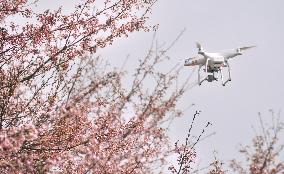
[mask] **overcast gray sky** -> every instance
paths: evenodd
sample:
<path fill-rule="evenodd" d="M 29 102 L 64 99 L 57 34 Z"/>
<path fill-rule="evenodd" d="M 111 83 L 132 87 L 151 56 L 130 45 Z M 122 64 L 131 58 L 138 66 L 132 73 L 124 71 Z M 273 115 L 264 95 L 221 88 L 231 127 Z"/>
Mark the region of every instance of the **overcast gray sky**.
<path fill-rule="evenodd" d="M 182 141 L 185 136 L 195 110 L 201 110 L 202 113 L 195 127 L 196 131 L 201 130 L 208 120 L 214 124 L 208 131 L 208 133 L 216 131 L 217 134 L 200 143 L 198 147 L 198 158 L 203 166 L 213 159 L 213 150 L 218 151 L 218 157 L 227 164 L 226 160 L 231 159 L 237 155 L 237 148 L 239 143 L 247 144 L 254 134 L 250 126 L 258 124 L 258 118 L 257 113 L 261 112 L 268 121 L 270 116 L 267 109 L 274 109 L 276 113 L 283 108 L 284 86 L 284 80 L 282 76 L 284 73 L 284 59 L 283 54 L 284 32 L 284 0 L 278 0 L 201 0 L 197 1 L 181 0 L 161 0 L 155 5 L 151 19 L 151 24 L 160 23 L 157 39 L 161 42 L 170 43 L 184 27 L 186 29 L 185 33 L 169 53 L 172 62 L 183 62 L 180 59 L 191 57 L 196 55 L 195 41 L 200 41 L 207 51 L 216 51 L 250 45 L 257 45 L 256 48 L 246 51 L 245 54 L 236 58 L 231 61 L 232 73 L 232 80 L 227 86 L 223 87 L 219 82 L 209 83 L 205 83 L 200 87 L 197 86 L 190 90 L 182 100 L 181 105 L 185 106 L 191 103 L 196 103 L 195 107 L 187 111 L 183 117 L 175 120 L 169 133 L 173 142 L 180 138 Z M 129 64 L 136 64 L 138 59 L 144 56 L 150 44 L 152 33 L 136 33 L 131 35 L 128 39 L 121 39 L 115 42 L 113 46 L 103 50 L 101 54 L 106 57 L 115 57 L 118 63 L 129 54 L 130 56 Z M 187 76 L 192 70 L 192 68 L 186 68 L 179 76 Z M 195 72 L 192 82 L 198 78 Z M 46 3 L 44 7 L 49 7 Z"/>

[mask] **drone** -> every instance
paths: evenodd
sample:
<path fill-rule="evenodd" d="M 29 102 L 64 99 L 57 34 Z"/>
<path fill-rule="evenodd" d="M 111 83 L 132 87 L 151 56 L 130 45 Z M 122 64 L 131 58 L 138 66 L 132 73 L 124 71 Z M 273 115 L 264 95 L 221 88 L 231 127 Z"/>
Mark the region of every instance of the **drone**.
<path fill-rule="evenodd" d="M 206 52 L 200 43 L 196 42 L 196 46 L 198 50 L 198 56 L 193 57 L 185 60 L 184 66 L 199 66 L 198 73 L 198 84 L 200 85 L 205 81 L 211 82 L 215 81 L 219 81 L 217 77 L 215 77 L 215 73 L 220 73 L 221 75 L 222 85 L 225 86 L 230 80 L 231 82 L 231 71 L 230 67 L 229 62 L 230 59 L 243 54 L 241 53 L 245 50 L 255 47 L 256 46 L 249 46 L 232 49 L 229 51 L 222 53 L 216 53 Z M 222 68 L 227 68 L 228 72 L 228 78 L 225 82 Z M 203 66 L 206 67 L 203 69 L 206 75 L 206 77 L 202 79 L 201 80 L 201 75 L 200 71 Z"/>

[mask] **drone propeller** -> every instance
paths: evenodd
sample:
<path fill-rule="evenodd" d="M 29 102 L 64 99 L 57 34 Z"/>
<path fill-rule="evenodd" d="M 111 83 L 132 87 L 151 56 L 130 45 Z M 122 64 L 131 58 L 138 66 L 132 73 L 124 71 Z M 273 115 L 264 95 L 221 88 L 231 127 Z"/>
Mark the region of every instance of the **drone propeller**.
<path fill-rule="evenodd" d="M 198 54 L 202 53 L 203 51 L 204 53 L 204 50 L 200 43 L 198 42 L 196 42 L 196 46 L 198 49 Z"/>
<path fill-rule="evenodd" d="M 236 49 L 237 52 L 239 53 L 245 50 L 256 47 L 257 46 L 248 46 L 244 47 L 241 47 Z"/>
<path fill-rule="evenodd" d="M 202 46 L 201 45 L 199 42 L 196 42 L 196 47 L 200 50 Z"/>

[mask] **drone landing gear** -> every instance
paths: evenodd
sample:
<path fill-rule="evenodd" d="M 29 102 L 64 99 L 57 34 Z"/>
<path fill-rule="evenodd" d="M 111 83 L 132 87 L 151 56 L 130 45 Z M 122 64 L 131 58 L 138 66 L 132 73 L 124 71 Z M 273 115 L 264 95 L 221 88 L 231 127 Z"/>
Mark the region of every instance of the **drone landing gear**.
<path fill-rule="evenodd" d="M 222 68 L 213 69 L 211 68 L 205 68 L 206 77 L 202 79 L 201 78 L 200 71 L 202 67 L 203 66 L 199 66 L 198 73 L 198 84 L 201 85 L 205 80 L 209 82 L 215 81 L 219 81 L 218 80 L 214 75 L 215 72 L 220 72 L 221 76 L 222 85 L 225 86 L 230 80 L 231 82 L 231 70 L 229 65 L 227 61 L 226 64 L 227 65 L 223 67 L 227 67 L 228 71 L 228 76 L 229 76 L 227 80 L 225 81 L 224 82 L 224 77 L 223 73 Z"/>
<path fill-rule="evenodd" d="M 202 66 L 200 66 L 198 72 L 198 84 L 201 85 L 205 80 L 209 82 L 215 81 L 219 81 L 218 80 L 214 75 L 214 72 L 216 72 L 210 69 L 209 72 L 210 73 L 212 74 L 208 74 L 208 68 L 206 69 L 205 67 L 205 72 L 207 76 L 201 80 L 200 75 L 200 70 Z"/>
<path fill-rule="evenodd" d="M 221 75 L 222 85 L 225 86 L 230 80 L 231 82 L 231 76 L 230 67 L 227 61 L 226 64 L 227 65 L 229 78 L 224 82 L 222 69 L 220 69 Z"/>
<path fill-rule="evenodd" d="M 201 80 L 200 77 L 200 71 L 202 67 L 202 65 L 200 65 L 198 71 L 198 81 L 199 87 L 202 83 L 202 82 L 208 79 L 208 77 L 206 77 Z M 207 76 L 208 74 L 208 67 L 209 59 L 207 59 L 205 65 L 205 72 Z"/>
<path fill-rule="evenodd" d="M 201 80 L 200 73 L 200 69 L 201 71 L 202 66 L 199 66 L 198 73 L 198 81 L 199 87 L 202 83 L 202 82 L 206 80 L 208 78 L 206 77 Z"/>
<path fill-rule="evenodd" d="M 200 78 L 199 81 L 199 87 L 206 79 L 207 81 L 207 77 L 203 78 L 200 82 Z"/>

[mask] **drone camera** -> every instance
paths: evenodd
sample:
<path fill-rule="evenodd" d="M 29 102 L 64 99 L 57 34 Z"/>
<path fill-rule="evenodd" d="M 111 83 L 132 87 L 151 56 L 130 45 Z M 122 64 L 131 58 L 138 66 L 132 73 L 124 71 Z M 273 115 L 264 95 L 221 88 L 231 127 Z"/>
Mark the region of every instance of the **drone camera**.
<path fill-rule="evenodd" d="M 213 80 L 217 80 L 217 79 L 213 74 L 209 74 L 211 75 L 208 75 L 207 81 L 210 82 L 215 81 Z"/>

